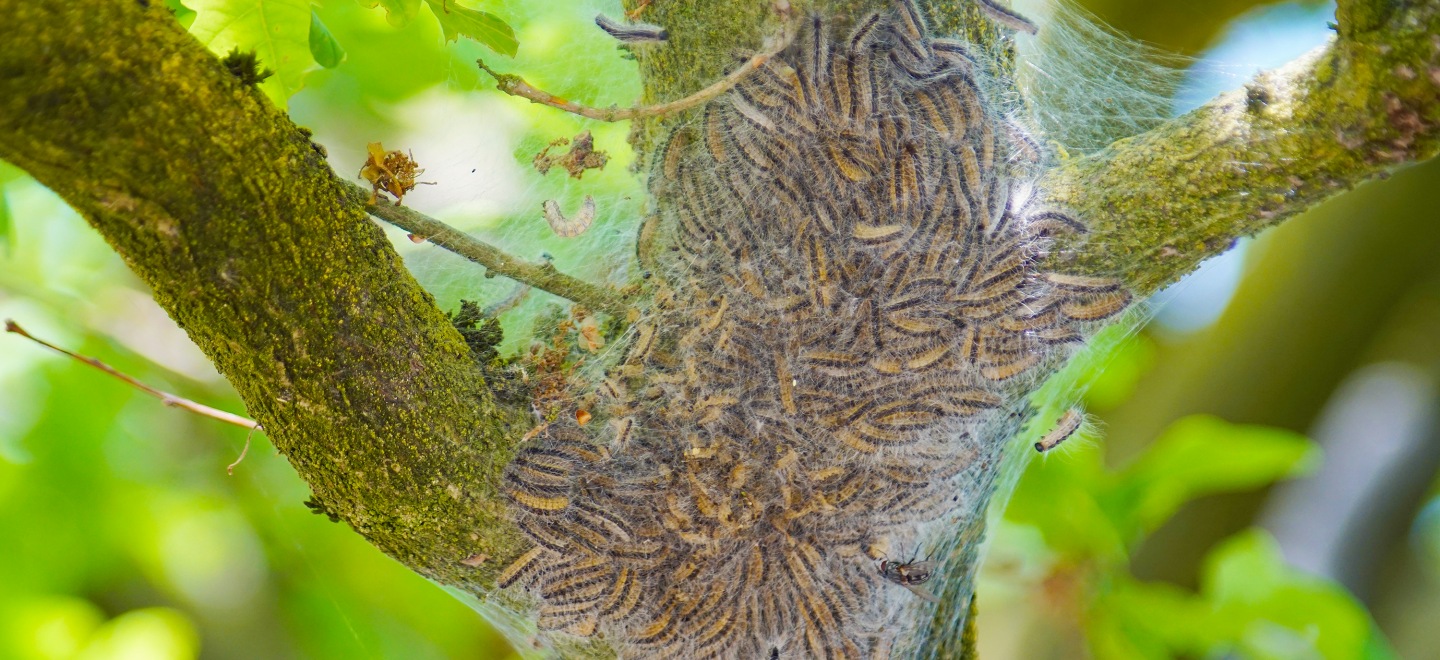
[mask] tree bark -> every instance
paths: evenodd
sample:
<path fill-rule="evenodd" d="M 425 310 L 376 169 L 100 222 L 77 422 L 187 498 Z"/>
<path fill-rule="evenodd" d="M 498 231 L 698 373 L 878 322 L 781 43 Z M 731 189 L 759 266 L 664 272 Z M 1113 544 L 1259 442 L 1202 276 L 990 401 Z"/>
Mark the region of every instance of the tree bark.
<path fill-rule="evenodd" d="M 304 132 L 185 33 L 161 5 L 125 0 L 26 3 L 9 0 L 0 40 L 0 157 L 23 168 L 74 206 L 153 289 L 155 297 L 232 383 L 275 443 L 314 490 L 316 507 L 349 524 L 384 552 L 431 579 L 480 595 L 493 585 L 496 574 L 525 548 L 497 491 L 499 476 L 529 424 L 528 412 L 496 403 L 460 336 L 408 273 L 351 188 L 337 178 Z M 1177 120 L 1090 157 L 1063 162 L 1047 176 L 1046 194 L 1094 227 L 1085 242 L 1057 252 L 1067 271 L 1119 274 L 1142 294 L 1174 281 L 1239 236 L 1254 233 L 1351 186 L 1440 151 L 1440 0 L 1341 2 L 1338 35 L 1328 47 Z M 726 73 L 734 52 L 753 52 L 776 27 L 764 2 L 671 0 L 650 6 L 646 19 L 667 26 L 671 43 L 638 57 L 647 102 L 676 99 Z M 1003 52 L 1007 43 L 963 0 L 938 0 L 925 4 L 933 30 Z M 949 550 L 964 568 L 936 578 L 945 592 L 968 593 L 978 562 L 985 515 L 968 515 L 978 523 L 955 531 Z M 918 647 L 946 654 L 960 647 L 970 603 L 950 603 L 915 632 Z M 889 5 L 888 0 L 794 1 L 796 11 L 852 18 Z M 642 154 L 682 116 L 644 123 L 635 134 Z M 993 493 L 996 465 L 980 490 Z M 1017 423 L 1005 422 L 997 432 L 1014 434 Z"/>
<path fill-rule="evenodd" d="M 254 88 L 245 86 L 179 25 L 161 3 L 89 0 L 58 3 L 6 2 L 0 36 L 0 157 L 24 169 L 76 207 L 153 290 L 153 295 L 231 382 L 277 447 L 314 491 L 313 507 L 346 522 L 384 552 L 431 579 L 475 590 L 492 583 L 498 565 L 520 547 L 494 487 L 525 418 L 496 406 L 461 337 L 408 272 L 357 196 L 336 177 L 308 137 Z M 500 559 L 473 567 L 460 562 L 476 553 Z"/>

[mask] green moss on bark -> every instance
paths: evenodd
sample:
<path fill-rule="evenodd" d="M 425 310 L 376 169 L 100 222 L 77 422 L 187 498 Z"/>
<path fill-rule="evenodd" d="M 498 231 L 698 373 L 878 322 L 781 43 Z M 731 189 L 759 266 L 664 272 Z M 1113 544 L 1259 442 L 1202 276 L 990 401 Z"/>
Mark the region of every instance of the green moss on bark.
<path fill-rule="evenodd" d="M 1106 152 L 1063 164 L 1050 174 L 1044 188 L 1053 203 L 1085 219 L 1093 231 L 1080 243 L 1058 252 L 1056 269 L 1121 275 L 1142 293 L 1150 293 L 1190 272 L 1206 259 L 1227 250 L 1238 237 L 1250 235 L 1281 222 L 1327 198 L 1404 165 L 1433 157 L 1440 149 L 1440 23 L 1440 1 L 1410 3 L 1346 2 L 1338 9 L 1339 33 L 1333 43 L 1151 132 L 1113 145 Z"/>
<path fill-rule="evenodd" d="M 524 419 L 494 405 L 464 342 L 406 270 L 387 240 L 301 132 L 255 88 L 240 81 L 179 26 L 162 4 L 79 0 L 65 3 L 19 3 L 10 7 L 0 37 L 0 156 L 26 170 L 79 210 L 153 290 L 155 297 L 238 390 L 253 415 L 312 489 L 318 505 L 351 525 L 380 549 L 430 578 L 472 589 L 491 583 L 498 568 L 521 549 L 494 486 Z M 460 562 L 475 553 L 493 558 L 475 568 Z"/>

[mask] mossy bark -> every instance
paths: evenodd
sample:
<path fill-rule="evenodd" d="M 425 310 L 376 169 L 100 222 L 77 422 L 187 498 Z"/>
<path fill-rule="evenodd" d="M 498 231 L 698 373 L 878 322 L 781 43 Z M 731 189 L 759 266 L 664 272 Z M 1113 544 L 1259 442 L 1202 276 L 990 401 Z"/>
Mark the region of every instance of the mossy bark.
<path fill-rule="evenodd" d="M 1146 134 L 1118 142 L 1100 154 L 1064 163 L 1051 172 L 1043 186 L 1051 202 L 1083 217 L 1093 230 L 1077 249 L 1058 251 L 1056 269 L 1120 275 L 1142 294 L 1151 293 L 1195 269 L 1201 262 L 1228 249 L 1236 239 L 1277 224 L 1334 195 L 1408 164 L 1440 154 L 1440 1 L 1391 2 L 1354 0 L 1338 4 L 1336 36 L 1325 46 Z"/>
<path fill-rule="evenodd" d="M 358 198 L 339 182 L 305 134 L 257 90 L 236 78 L 182 28 L 159 1 L 5 2 L 0 38 L 0 157 L 24 169 L 74 206 L 153 289 L 154 296 L 239 391 L 249 411 L 313 490 L 315 508 L 346 522 L 387 554 L 437 581 L 479 589 L 520 547 L 495 491 L 495 478 L 509 458 L 518 419 L 493 403 L 461 337 L 414 280 Z M 494 558 L 475 568 L 461 562 L 475 553 Z"/>
<path fill-rule="evenodd" d="M 280 449 L 314 490 L 317 507 L 353 526 L 376 546 L 427 577 L 479 594 L 523 545 L 508 521 L 494 484 L 528 423 L 523 412 L 496 405 L 463 342 L 364 212 L 364 200 L 334 176 L 307 137 L 252 87 L 245 86 L 178 26 L 161 4 L 126 0 L 8 3 L 0 33 L 0 157 L 25 169 L 77 208 L 153 288 L 157 299 L 231 381 Z M 1173 281 L 1239 236 L 1281 221 L 1328 195 L 1440 150 L 1440 0 L 1402 2 L 1342 2 L 1339 36 L 1329 48 L 1174 122 L 1088 158 L 1063 163 L 1049 178 L 1050 195 L 1097 228 L 1060 269 L 1122 274 L 1142 293 Z M 652 4 L 644 18 L 670 28 L 671 43 L 639 57 L 647 102 L 678 98 L 719 77 L 778 28 L 766 3 L 749 0 L 669 0 Z M 997 46 L 994 30 L 979 21 L 973 2 L 936 0 L 926 6 L 935 31 Z M 793 13 L 855 16 L 888 6 L 889 0 L 793 0 Z M 927 648 L 973 648 L 962 643 L 966 616 L 946 616 L 924 631 Z M 983 528 L 954 530 L 969 570 L 942 579 L 972 580 Z M 646 149 L 677 117 L 637 125 L 637 144 Z"/>

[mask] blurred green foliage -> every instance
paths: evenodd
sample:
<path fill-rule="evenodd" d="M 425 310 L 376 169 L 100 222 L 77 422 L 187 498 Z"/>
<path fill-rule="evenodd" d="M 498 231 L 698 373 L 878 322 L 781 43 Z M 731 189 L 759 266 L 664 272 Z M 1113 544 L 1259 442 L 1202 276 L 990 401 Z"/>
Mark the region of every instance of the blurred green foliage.
<path fill-rule="evenodd" d="M 1022 478 L 997 530 L 995 553 L 982 574 L 981 599 L 998 586 L 1001 597 L 1015 587 L 1051 596 L 1055 607 L 1082 633 L 1089 653 L 1098 658 L 1222 657 L 1233 654 L 1248 658 L 1396 658 L 1364 609 L 1338 585 L 1288 568 L 1273 540 L 1260 529 L 1247 530 L 1215 547 L 1207 558 L 1200 592 L 1191 594 L 1170 584 L 1141 582 L 1129 574 L 1129 558 L 1136 546 L 1188 500 L 1219 492 L 1254 489 L 1279 479 L 1305 475 L 1322 460 L 1318 449 L 1304 436 L 1276 428 L 1230 424 L 1209 416 L 1189 416 L 1176 421 L 1137 458 L 1118 468 L 1106 468 L 1100 445 L 1074 438 L 1040 461 Z M 1135 354 L 1121 345 L 1110 359 Z"/>
<path fill-rule="evenodd" d="M 304 508 L 308 490 L 259 434 L 232 478 L 224 470 L 247 443 L 246 433 L 169 409 L 92 370 L 11 337 L 0 337 L 0 658 L 505 658 L 515 654 L 469 607 L 375 551 L 352 531 Z M 330 0 L 317 4 L 282 0 L 168 0 L 178 19 L 217 52 L 251 48 L 277 75 L 261 88 L 328 147 L 342 177 L 357 171 L 368 141 L 411 150 L 439 184 L 405 201 L 530 259 L 548 256 L 562 269 L 597 281 L 624 281 L 630 273 L 603 259 L 631 236 L 644 206 L 624 125 L 597 124 L 497 95 L 472 63 L 493 51 L 515 56 L 504 65 L 551 92 L 599 105 L 629 105 L 640 93 L 631 61 L 589 22 L 598 11 L 619 15 L 618 2 L 543 3 L 530 0 L 475 1 L 484 11 L 444 0 Z M 1083 389 L 1086 408 L 1102 416 L 1143 402 L 1164 427 L 1106 455 L 1090 430 L 1031 463 L 999 521 L 981 582 L 981 647 L 1023 627 L 1021 646 L 986 653 L 992 657 L 1203 658 L 1395 658 L 1364 606 L 1338 585 L 1290 569 L 1264 531 L 1245 528 L 1220 542 L 1194 535 L 1184 549 L 1203 556 L 1193 590 L 1137 576 L 1135 556 L 1195 503 L 1304 475 L 1323 457 L 1303 435 L 1270 424 L 1236 424 L 1154 403 L 1153 372 L 1176 357 L 1164 336 L 1134 331 L 1139 321 L 1109 331 L 1047 387 L 1034 436 Z M 13 168 L 0 165 L 0 314 L 55 342 L 101 358 L 147 383 L 224 409 L 242 411 L 241 403 L 102 242 L 64 204 Z M 1194 51 L 1252 0 L 1211 4 L 1097 0 L 1089 4 L 1109 20 L 1159 42 Z M 410 267 L 448 310 L 462 299 L 500 300 L 514 288 L 431 246 L 413 244 L 390 231 Z M 580 181 L 528 171 L 528 160 L 549 142 L 589 129 L 612 163 Z M 593 228 L 577 240 L 558 239 L 538 216 L 539 200 L 555 199 L 572 209 L 586 193 L 607 200 Z M 1414 517 L 1408 541 L 1440 580 L 1440 495 Z M 536 293 L 503 319 L 506 352 L 524 349 L 532 320 L 557 303 Z M 432 147 L 477 126 L 492 127 L 501 142 L 459 154 Z M 1211 346 L 1200 360 L 1219 363 L 1227 347 Z"/>

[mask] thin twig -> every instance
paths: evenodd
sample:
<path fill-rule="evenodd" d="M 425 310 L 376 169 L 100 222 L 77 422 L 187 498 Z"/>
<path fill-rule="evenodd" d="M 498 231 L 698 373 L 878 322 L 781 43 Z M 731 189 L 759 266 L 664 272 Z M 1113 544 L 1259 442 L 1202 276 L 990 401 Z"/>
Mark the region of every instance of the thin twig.
<path fill-rule="evenodd" d="M 538 264 L 519 259 L 446 224 L 412 209 L 380 199 L 373 204 L 368 204 L 365 209 L 372 215 L 485 267 L 492 272 L 581 304 L 589 308 L 623 316 L 629 307 L 626 298 L 614 290 L 582 281 L 559 272 L 550 263 Z M 348 185 L 361 194 L 369 196 L 369 191 L 354 183 Z"/>
<path fill-rule="evenodd" d="M 125 382 L 147 394 L 157 398 L 166 406 L 181 408 L 191 412 L 234 425 L 252 430 L 263 429 L 261 425 L 253 420 L 204 405 L 151 387 L 119 371 L 97 359 L 77 354 L 33 336 L 12 320 L 6 319 L 5 324 L 6 332 L 17 334 L 50 349 L 66 355 L 91 366 Z"/>
<path fill-rule="evenodd" d="M 753 57 L 722 79 L 691 95 L 678 100 L 654 105 L 625 108 L 595 108 L 570 101 L 536 88 L 517 75 L 497 73 L 477 58 L 477 65 L 496 80 L 496 88 L 509 95 L 525 98 L 532 102 L 552 107 L 587 118 L 608 122 L 661 116 L 689 109 L 707 102 L 725 93 L 790 45 L 796 36 L 797 26 L 790 18 L 790 7 L 787 0 L 778 0 L 773 7 L 783 27 L 766 41 L 771 47 Z"/>

